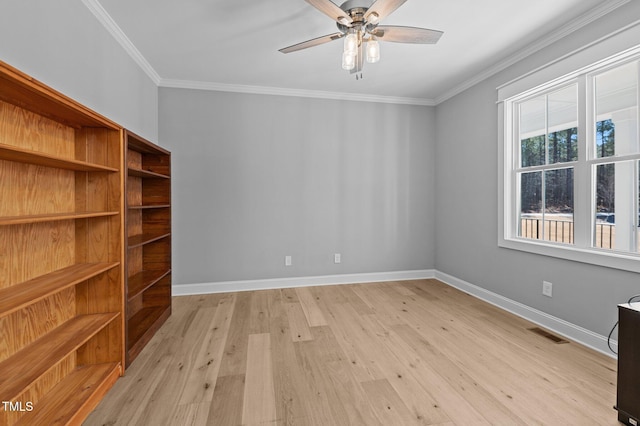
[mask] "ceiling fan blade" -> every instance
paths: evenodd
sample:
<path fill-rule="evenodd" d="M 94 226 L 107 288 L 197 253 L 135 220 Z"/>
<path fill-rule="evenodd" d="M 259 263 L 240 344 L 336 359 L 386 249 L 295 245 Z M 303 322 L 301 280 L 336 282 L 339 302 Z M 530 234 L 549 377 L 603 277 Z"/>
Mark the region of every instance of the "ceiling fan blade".
<path fill-rule="evenodd" d="M 408 0 L 376 0 L 364 15 L 364 18 L 367 22 L 369 19 L 371 14 L 375 12 L 378 16 L 378 21 L 383 19 L 394 11 Z"/>
<path fill-rule="evenodd" d="M 339 32 L 332 34 L 323 36 L 302 42 L 285 48 L 279 49 L 280 52 L 285 53 L 289 53 L 301 50 L 319 45 L 335 40 L 342 38 L 346 34 Z"/>
<path fill-rule="evenodd" d="M 353 21 L 352 19 L 346 12 L 329 0 L 304 0 L 308 3 L 314 7 L 321 12 L 325 14 L 334 20 L 346 26 L 350 26 Z"/>
<path fill-rule="evenodd" d="M 429 29 L 412 27 L 396 26 L 379 26 L 371 33 L 382 41 L 404 43 L 427 44 L 436 44 L 444 32 L 441 31 L 433 30 Z"/>

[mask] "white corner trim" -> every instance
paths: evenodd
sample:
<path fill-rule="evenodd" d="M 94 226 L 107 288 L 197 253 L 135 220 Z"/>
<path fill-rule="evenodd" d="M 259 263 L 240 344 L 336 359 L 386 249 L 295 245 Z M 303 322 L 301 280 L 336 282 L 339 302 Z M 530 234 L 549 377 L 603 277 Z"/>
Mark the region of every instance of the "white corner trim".
<path fill-rule="evenodd" d="M 600 3 L 600 4 L 559 28 L 538 39 L 538 40 L 513 54 L 501 61 L 479 73 L 471 79 L 465 81 L 442 94 L 435 99 L 435 104 L 437 105 L 447 100 L 516 63 L 550 45 L 611 12 L 632 0 L 608 0 Z"/>
<path fill-rule="evenodd" d="M 113 19 L 99 2 L 98 0 L 82 0 L 83 3 L 114 38 L 158 87 L 161 79 L 159 75 L 126 35 Z"/>
<path fill-rule="evenodd" d="M 364 94 L 349 93 L 287 88 L 259 86 L 193 81 L 189 80 L 161 79 L 159 83 L 159 87 L 190 89 L 216 91 L 240 93 L 299 97 L 310 98 L 339 100 L 396 104 L 414 105 L 423 106 L 436 106 L 435 101 L 431 99 L 387 96 Z"/>
<path fill-rule="evenodd" d="M 259 290 L 300 287 L 377 282 L 422 279 L 431 279 L 435 277 L 435 270 L 413 270 L 411 271 L 400 271 L 335 275 L 301 277 L 237 281 L 203 283 L 176 285 L 172 285 L 173 296 L 179 296 Z"/>
<path fill-rule="evenodd" d="M 607 337 L 603 336 L 581 327 L 528 306 L 487 290 L 465 281 L 439 271 L 435 271 L 435 278 L 446 284 L 451 286 L 511 313 L 532 322 L 556 333 L 613 358 L 617 357 L 608 349 Z M 617 341 L 612 340 L 611 345 L 617 353 Z"/>

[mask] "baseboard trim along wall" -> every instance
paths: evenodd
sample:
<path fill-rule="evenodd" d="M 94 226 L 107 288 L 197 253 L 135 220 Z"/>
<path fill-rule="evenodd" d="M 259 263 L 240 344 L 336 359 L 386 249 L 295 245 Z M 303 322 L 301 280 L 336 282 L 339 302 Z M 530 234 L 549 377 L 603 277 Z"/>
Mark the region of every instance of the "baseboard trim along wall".
<path fill-rule="evenodd" d="M 444 283 L 509 312 L 543 327 L 557 334 L 577 342 L 592 349 L 616 359 L 616 356 L 609 350 L 606 337 L 536 309 L 497 294 L 475 285 L 442 272 L 436 270 L 435 278 Z M 617 352 L 617 341 L 611 340 L 611 347 Z"/>
<path fill-rule="evenodd" d="M 192 295 L 243 291 L 264 290 L 282 288 L 302 287 L 332 285 L 406 280 L 435 278 L 436 270 L 414 270 L 410 271 L 400 271 L 335 275 L 270 279 L 205 283 L 178 285 L 172 285 L 172 292 L 174 296 Z"/>
<path fill-rule="evenodd" d="M 173 285 L 172 290 L 174 296 L 179 296 L 285 288 L 363 283 L 425 279 L 437 279 L 446 284 L 543 327 L 557 334 L 577 342 L 613 358 L 616 356 L 608 349 L 606 337 L 543 312 L 442 272 L 432 269 L 425 270 L 400 271 L 302 277 L 205 283 Z M 611 340 L 611 345 L 617 352 L 617 341 Z"/>

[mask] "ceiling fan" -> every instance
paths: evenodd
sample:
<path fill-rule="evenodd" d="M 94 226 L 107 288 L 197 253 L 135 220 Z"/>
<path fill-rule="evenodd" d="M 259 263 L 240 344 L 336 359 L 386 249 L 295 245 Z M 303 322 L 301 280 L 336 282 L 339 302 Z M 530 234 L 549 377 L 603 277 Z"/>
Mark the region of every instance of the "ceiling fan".
<path fill-rule="evenodd" d="M 380 51 L 378 40 L 391 42 L 421 44 L 436 44 L 444 32 L 430 29 L 400 26 L 389 26 L 379 25 L 380 21 L 404 4 L 408 0 L 348 0 L 339 7 L 330 0 L 304 0 L 318 10 L 336 21 L 339 32 L 323 36 L 302 42 L 279 50 L 283 53 L 290 53 L 323 44 L 337 39 L 344 38 L 344 49 L 342 57 L 342 68 L 362 78 L 362 70 L 365 58 L 370 63 L 378 62 L 380 58 Z"/>

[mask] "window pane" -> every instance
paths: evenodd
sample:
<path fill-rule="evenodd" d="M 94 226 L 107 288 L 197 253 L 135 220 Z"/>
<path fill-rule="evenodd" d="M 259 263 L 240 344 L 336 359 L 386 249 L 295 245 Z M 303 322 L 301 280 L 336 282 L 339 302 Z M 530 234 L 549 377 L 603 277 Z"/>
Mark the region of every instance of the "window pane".
<path fill-rule="evenodd" d="M 613 121 L 609 119 L 596 122 L 596 154 L 598 158 L 606 157 L 614 155 L 615 130 Z"/>
<path fill-rule="evenodd" d="M 615 246 L 615 164 L 605 164 L 596 166 L 596 200 L 595 237 L 594 246 L 600 248 L 613 249 Z"/>
<path fill-rule="evenodd" d="M 594 246 L 602 248 L 611 249 L 622 252 L 633 253 L 638 252 L 638 229 L 637 170 L 638 160 L 634 161 L 621 161 L 596 166 L 596 209 Z"/>
<path fill-rule="evenodd" d="M 524 167 L 541 165 L 545 164 L 545 145 L 546 123 L 546 96 L 542 96 L 524 102 L 519 105 L 519 140 L 521 144 L 521 166 Z"/>
<path fill-rule="evenodd" d="M 521 166 L 525 167 L 541 165 L 545 164 L 545 137 L 542 135 L 521 140 Z"/>
<path fill-rule="evenodd" d="M 548 142 L 548 164 L 573 161 L 577 161 L 578 156 L 577 149 L 577 118 L 578 114 L 577 105 L 577 85 L 573 85 L 549 94 L 547 98 L 548 110 L 548 128 L 547 132 Z"/>
<path fill-rule="evenodd" d="M 534 172 L 530 173 L 519 173 L 520 183 L 520 217 L 519 236 L 527 238 L 537 239 L 541 239 L 543 230 L 542 223 L 542 172 Z"/>
<path fill-rule="evenodd" d="M 577 153 L 577 126 L 569 129 L 554 132 L 548 134 L 548 148 L 549 154 L 548 158 L 549 164 L 560 163 L 564 162 L 577 161 L 578 156 Z"/>
<path fill-rule="evenodd" d="M 599 74 L 595 78 L 596 120 L 595 126 L 596 138 L 596 156 L 601 158 L 616 155 L 630 154 L 639 152 L 637 132 L 637 119 L 638 65 L 636 61 Z"/>
<path fill-rule="evenodd" d="M 567 168 L 565 169 L 549 170 L 545 172 L 544 187 L 545 198 L 544 223 L 544 229 L 545 239 L 551 241 L 567 243 L 573 243 L 573 218 L 574 208 L 573 185 L 573 168 Z"/>

